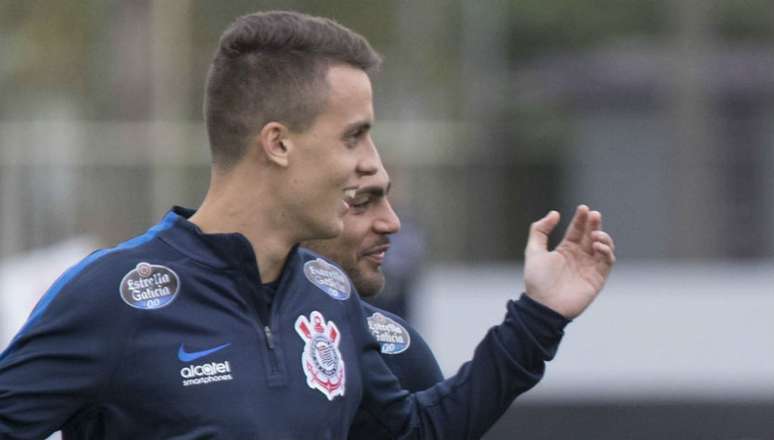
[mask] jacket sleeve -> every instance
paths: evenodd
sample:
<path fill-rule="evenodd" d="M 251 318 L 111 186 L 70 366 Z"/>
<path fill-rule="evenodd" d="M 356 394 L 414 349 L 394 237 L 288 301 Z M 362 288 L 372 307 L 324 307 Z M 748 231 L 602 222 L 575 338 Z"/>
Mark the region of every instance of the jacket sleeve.
<path fill-rule="evenodd" d="M 417 331 L 404 320 L 397 316 L 382 310 L 377 309 L 379 313 L 383 314 L 399 324 L 409 333 L 409 347 L 400 353 L 388 354 L 380 351 L 380 355 L 389 369 L 396 377 L 402 387 L 410 392 L 416 392 L 430 388 L 444 379 L 441 369 L 433 353 L 427 343 Z M 389 432 L 375 417 L 361 408 L 357 413 L 351 427 L 350 432 L 359 434 L 348 436 L 350 440 L 381 438 L 391 438 Z M 364 304 L 364 308 L 367 313 L 372 313 L 368 304 Z"/>
<path fill-rule="evenodd" d="M 115 351 L 120 335 L 104 330 L 116 326 L 118 319 L 110 305 L 111 296 L 97 294 L 105 288 L 101 279 L 91 270 L 83 270 L 77 266 L 60 277 L 38 303 L 26 323 L 0 356 L 0 439 L 43 439 L 86 412 L 97 399 L 100 389 L 109 375 L 111 353 Z"/>
<path fill-rule="evenodd" d="M 419 332 L 402 320 L 398 322 L 404 325 L 410 336 L 411 343 L 405 360 L 396 361 L 397 356 L 389 357 L 386 355 L 382 356 L 388 366 L 398 378 L 404 388 L 412 392 L 420 391 L 429 388 L 444 379 L 443 374 L 436 358 L 431 349 Z"/>
<path fill-rule="evenodd" d="M 476 439 L 481 437 L 507 409 L 517 396 L 533 387 L 542 378 L 545 362 L 553 358 L 568 320 L 555 312 L 522 294 L 520 300 L 508 302 L 506 316 L 502 323 L 490 329 L 477 347 L 472 360 L 464 364 L 456 375 L 426 390 L 411 394 L 403 389 L 381 359 L 372 342 L 364 340 L 362 362 L 364 382 L 364 393 L 361 409 L 368 412 L 384 426 L 385 438 L 450 439 Z M 365 435 L 353 427 L 351 438 Z"/>

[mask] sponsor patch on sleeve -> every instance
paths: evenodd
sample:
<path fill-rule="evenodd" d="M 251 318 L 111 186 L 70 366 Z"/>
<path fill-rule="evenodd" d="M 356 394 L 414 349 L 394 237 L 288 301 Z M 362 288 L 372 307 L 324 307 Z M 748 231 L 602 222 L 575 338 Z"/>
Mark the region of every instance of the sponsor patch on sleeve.
<path fill-rule="evenodd" d="M 339 300 L 345 300 L 350 297 L 351 289 L 351 285 L 349 279 L 343 271 L 334 265 L 329 263 L 320 257 L 316 259 L 308 261 L 304 264 L 304 274 L 309 281 L 333 298 Z"/>
<path fill-rule="evenodd" d="M 168 267 L 161 265 L 155 265 L 145 262 L 140 262 L 136 267 L 124 276 L 120 284 L 120 295 L 124 302 L 133 308 L 149 310 L 161 308 L 170 304 L 176 297 L 180 287 L 180 281 L 178 275 Z"/>
<path fill-rule="evenodd" d="M 381 347 L 381 353 L 392 355 L 399 354 L 407 350 L 411 343 L 410 335 L 406 328 L 394 320 L 378 312 L 376 312 L 367 318 L 368 326 L 370 331 Z"/>

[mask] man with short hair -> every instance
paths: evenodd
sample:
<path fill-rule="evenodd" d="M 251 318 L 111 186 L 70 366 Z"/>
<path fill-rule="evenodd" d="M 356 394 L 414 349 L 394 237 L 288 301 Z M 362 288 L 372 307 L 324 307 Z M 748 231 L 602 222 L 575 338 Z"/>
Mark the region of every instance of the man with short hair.
<path fill-rule="evenodd" d="M 381 423 L 387 436 L 401 438 L 467 438 L 480 436 L 515 396 L 535 385 L 542 375 L 545 362 L 553 357 L 568 320 L 580 314 L 598 294 L 614 261 L 612 239 L 601 230 L 601 215 L 580 206 L 563 242 L 551 253 L 546 248 L 547 236 L 559 221 L 555 211 L 533 225 L 525 265 L 526 296 L 508 303 L 505 320 L 486 334 L 472 359 L 457 375 L 425 391 L 410 394 L 403 390 L 379 354 L 378 344 L 369 332 L 360 300 L 342 270 L 296 243 L 334 237 L 343 231 L 343 219 L 365 177 L 378 173 L 379 159 L 369 131 L 374 119 L 369 71 L 379 65 L 379 57 L 362 37 L 330 20 L 289 12 L 267 12 L 240 17 L 223 35 L 207 80 L 205 114 L 213 161 L 210 189 L 197 212 L 176 207 L 148 232 L 113 248 L 97 251 L 63 274 L 39 302 L 27 322 L 0 357 L 0 439 L 41 438 L 60 428 L 68 439 L 201 439 L 205 438 L 264 439 L 345 438 L 357 410 L 367 411 Z"/>

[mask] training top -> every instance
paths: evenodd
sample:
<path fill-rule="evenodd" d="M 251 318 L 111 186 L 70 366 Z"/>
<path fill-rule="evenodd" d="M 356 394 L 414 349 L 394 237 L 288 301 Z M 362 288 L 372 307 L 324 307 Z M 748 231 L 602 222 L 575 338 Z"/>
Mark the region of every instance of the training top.
<path fill-rule="evenodd" d="M 430 388 L 444 379 L 439 365 L 431 349 L 419 333 L 403 319 L 397 315 L 379 308 L 363 300 L 362 304 L 365 312 L 369 331 L 379 344 L 382 357 L 385 363 L 396 377 L 403 388 L 412 393 Z M 375 438 L 376 433 L 381 431 L 383 435 L 389 435 L 377 419 L 362 409 L 356 414 L 351 431 L 362 435 L 349 435 L 351 440 Z"/>
<path fill-rule="evenodd" d="M 376 418 L 390 438 L 479 438 L 517 395 L 534 386 L 543 375 L 545 361 L 553 358 L 568 320 L 524 295 L 517 301 L 509 301 L 503 322 L 488 331 L 469 362 L 454 376 L 426 390 L 411 394 L 403 389 L 380 355 L 380 347 L 370 332 L 360 298 L 343 271 L 318 255 L 295 246 L 288 255 L 266 318 L 259 318 L 263 288 L 252 247 L 243 234 L 206 234 L 186 219 L 194 212 L 176 207 L 148 232 L 111 249 L 97 251 L 64 273 L 41 299 L 18 334 L 0 356 L 0 439 L 40 439 L 61 428 L 67 440 L 82 439 L 345 439 L 359 408 Z"/>

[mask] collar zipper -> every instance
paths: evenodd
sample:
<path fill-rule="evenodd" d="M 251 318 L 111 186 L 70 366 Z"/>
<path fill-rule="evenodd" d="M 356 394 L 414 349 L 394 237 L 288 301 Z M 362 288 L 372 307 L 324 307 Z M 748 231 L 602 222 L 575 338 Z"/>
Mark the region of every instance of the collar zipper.
<path fill-rule="evenodd" d="M 269 326 L 268 325 L 264 327 L 264 330 L 266 338 L 267 347 L 271 350 L 273 351 L 275 347 L 273 341 L 273 335 L 271 330 Z"/>

